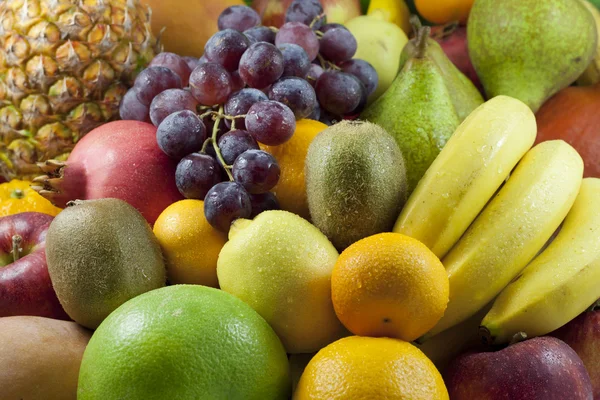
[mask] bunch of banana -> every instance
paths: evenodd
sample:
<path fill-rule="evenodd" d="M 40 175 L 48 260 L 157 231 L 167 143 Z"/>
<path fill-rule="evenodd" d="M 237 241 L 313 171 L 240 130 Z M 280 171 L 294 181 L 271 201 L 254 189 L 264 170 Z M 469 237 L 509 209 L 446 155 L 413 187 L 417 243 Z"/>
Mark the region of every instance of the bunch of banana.
<path fill-rule="evenodd" d="M 473 317 L 495 298 L 537 255 L 561 224 L 574 203 L 581 187 L 583 175 L 583 161 L 577 152 L 564 141 L 544 142 L 532 148 L 536 133 L 535 117 L 526 105 L 518 100 L 504 96 L 497 96 L 479 107 L 463 122 L 432 165 L 413 193 L 397 222 L 394 231 L 409 235 L 422 241 L 440 257 L 448 272 L 450 283 L 450 300 L 444 316 L 430 332 L 419 340 L 423 343 L 432 337 Z M 505 340 L 500 328 L 490 326 L 491 335 Z M 577 299 L 585 303 L 588 299 Z"/>
<path fill-rule="evenodd" d="M 579 193 L 556 238 L 540 255 L 536 257 L 516 279 L 502 291 L 481 323 L 483 338 L 487 342 L 498 344 L 509 342 L 516 334 L 523 332 L 529 337 L 544 335 L 562 326 L 583 312 L 600 297 L 600 178 L 585 178 Z"/>

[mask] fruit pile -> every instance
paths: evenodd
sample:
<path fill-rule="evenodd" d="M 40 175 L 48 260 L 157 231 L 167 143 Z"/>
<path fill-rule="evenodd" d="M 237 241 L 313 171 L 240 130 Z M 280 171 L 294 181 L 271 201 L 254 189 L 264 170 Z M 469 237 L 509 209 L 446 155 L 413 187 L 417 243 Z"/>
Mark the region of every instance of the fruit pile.
<path fill-rule="evenodd" d="M 0 0 L 0 168 L 0 242 L 0 367 L 0 399 L 229 399 L 592 400 L 600 396 L 600 3 L 591 0 L 411 0 L 206 0 L 192 5 L 175 0 L 34 1 Z"/>
<path fill-rule="evenodd" d="M 297 120 L 308 118 L 332 123 L 361 112 L 378 84 L 377 72 L 367 61 L 352 58 L 357 51 L 357 43 L 353 35 L 341 24 L 328 24 L 319 0 L 294 0 L 285 13 L 285 23 L 279 28 L 263 26 L 257 12 L 246 6 L 232 6 L 225 9 L 218 17 L 218 31 L 206 42 L 204 54 L 200 59 L 184 58 L 172 53 L 159 53 L 139 75 L 120 105 L 122 119 L 152 122 L 157 128 L 158 145 L 167 156 L 179 161 L 176 172 L 176 185 L 184 198 L 205 200 L 205 215 L 210 224 L 227 233 L 232 221 L 238 218 L 253 218 L 262 211 L 279 208 L 277 197 L 270 191 L 279 182 L 280 168 L 274 156 L 259 148 L 259 143 L 269 146 L 278 146 L 288 141 L 294 133 Z"/>

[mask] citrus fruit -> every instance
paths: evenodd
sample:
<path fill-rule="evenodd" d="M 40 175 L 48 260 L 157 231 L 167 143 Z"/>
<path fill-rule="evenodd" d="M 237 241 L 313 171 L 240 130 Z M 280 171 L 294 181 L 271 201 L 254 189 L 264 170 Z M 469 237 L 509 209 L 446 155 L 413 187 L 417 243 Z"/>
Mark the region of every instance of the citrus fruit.
<path fill-rule="evenodd" d="M 0 183 L 0 217 L 11 215 L 24 212 L 37 212 L 56 216 L 61 210 L 31 188 L 31 182 L 19 180 L 15 179 L 7 183 Z"/>
<path fill-rule="evenodd" d="M 327 237 L 314 226 L 297 215 L 286 211 L 277 210 L 261 212 L 254 220 L 237 219 L 233 224 L 229 234 L 229 239 L 219 255 L 217 271 L 221 289 L 243 300 L 261 315 L 273 328 L 280 338 L 288 353 L 309 353 L 317 351 L 341 337 L 345 332 L 334 311 L 331 299 L 331 273 L 339 254 Z"/>
<path fill-rule="evenodd" d="M 154 227 L 154 232 L 160 244 L 166 262 L 169 281 L 174 284 L 198 284 L 213 287 L 218 287 L 216 270 L 218 255 L 226 241 L 226 236 L 212 227 L 207 221 L 204 214 L 204 202 L 199 200 L 182 200 L 171 205 L 162 212 L 156 221 Z"/>
<path fill-rule="evenodd" d="M 361 240 L 353 244 L 342 253 L 335 264 L 332 275 L 332 297 L 335 310 L 338 317 L 348 330 L 357 335 L 368 336 L 387 336 L 409 341 L 413 341 L 435 326 L 443 315 L 449 300 L 449 281 L 444 267 L 438 258 L 423 244 L 415 239 L 396 233 L 382 233 Z"/>
<path fill-rule="evenodd" d="M 100 400 L 125 399 L 155 400 L 174 399 L 180 400 L 219 399 L 286 399 L 291 389 L 288 360 L 283 346 L 269 325 L 253 310 L 240 300 L 220 290 L 198 285 L 175 285 L 145 293 L 125 303 L 111 314 L 94 333 L 84 353 L 80 371 L 77 398 L 81 400 L 96 399 Z"/>
<path fill-rule="evenodd" d="M 327 125 L 315 120 L 303 119 L 296 122 L 296 129 L 291 139 L 282 145 L 276 146 L 266 146 L 261 144 L 261 148 L 274 156 L 279 164 L 281 172 L 279 182 L 272 191 L 275 193 L 282 209 L 297 214 L 306 219 L 310 218 L 307 199 L 304 169 L 304 164 L 310 143 L 320 132 L 327 128 Z"/>
<path fill-rule="evenodd" d="M 429 21 L 438 24 L 444 24 L 457 21 L 463 24 L 467 22 L 468 17 L 473 4 L 474 0 L 447 0 L 443 1 L 435 0 L 415 0 L 415 5 L 420 15 Z"/>
<path fill-rule="evenodd" d="M 374 400 L 378 399 L 395 400 L 438 400 L 449 399 L 448 393 L 441 376 L 433 364 L 419 349 L 407 342 L 390 338 L 374 338 L 353 336 L 341 339 L 329 345 L 317 353 L 308 364 L 303 373 L 294 395 L 294 400 Z"/>

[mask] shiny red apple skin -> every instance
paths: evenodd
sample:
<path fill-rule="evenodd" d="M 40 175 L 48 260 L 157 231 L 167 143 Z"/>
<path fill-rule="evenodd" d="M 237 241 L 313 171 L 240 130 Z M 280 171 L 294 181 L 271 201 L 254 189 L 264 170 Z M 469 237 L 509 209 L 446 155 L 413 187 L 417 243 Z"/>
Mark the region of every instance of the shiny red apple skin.
<path fill-rule="evenodd" d="M 32 212 L 9 215 L 0 219 L 0 317 L 29 315 L 66 320 L 70 319 L 63 309 L 53 289 L 47 267 L 45 252 L 45 243 L 46 233 L 53 219 L 50 215 Z M 14 263 L 12 254 L 13 240 L 14 235 L 20 235 L 22 239 L 21 247 L 23 250 L 19 259 Z"/>
<path fill-rule="evenodd" d="M 549 334 L 562 340 L 574 349 L 576 353 L 580 356 L 590 376 L 594 392 L 594 400 L 600 400 L 600 310 L 585 312 L 564 326 Z"/>
<path fill-rule="evenodd" d="M 451 363 L 445 374 L 445 381 L 451 400 L 457 400 L 586 400 L 593 400 L 593 393 L 591 381 L 582 361 L 575 351 L 562 341 L 553 337 L 539 337 L 514 344 L 502 350 L 493 352 L 468 353 L 460 356 Z"/>

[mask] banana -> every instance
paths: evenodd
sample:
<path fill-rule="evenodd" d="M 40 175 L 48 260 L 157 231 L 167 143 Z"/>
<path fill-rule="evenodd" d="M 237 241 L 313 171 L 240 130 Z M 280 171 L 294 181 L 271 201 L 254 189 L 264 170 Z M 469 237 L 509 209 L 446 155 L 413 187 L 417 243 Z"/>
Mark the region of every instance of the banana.
<path fill-rule="evenodd" d="M 511 171 L 534 143 L 537 131 L 535 116 L 529 107 L 519 100 L 505 96 L 498 96 L 488 101 L 473 111 L 458 128 L 428 170 L 409 199 L 395 224 L 394 231 L 418 239 L 431 249 L 441 259 L 459 239 L 504 181 Z"/>
<path fill-rule="evenodd" d="M 529 337 L 544 335 L 562 326 L 580 314 L 600 297 L 600 178 L 587 178 L 583 180 L 580 192 L 559 233 L 555 239 L 543 253 L 533 260 L 516 280 L 504 289 L 495 301 L 492 308 L 481 323 L 483 338 L 490 342 L 499 344 L 508 342 L 516 334 L 522 331 Z"/>
<path fill-rule="evenodd" d="M 545 244 L 562 222 L 575 200 L 581 185 L 583 174 L 583 161 L 577 151 L 564 141 L 556 140 L 541 143 L 528 152 L 519 163 L 507 182 L 476 219 L 459 241 L 442 261 L 449 275 L 450 287 L 450 300 L 444 316 L 426 337 L 431 337 L 469 318 L 500 293 L 525 267 Z"/>

